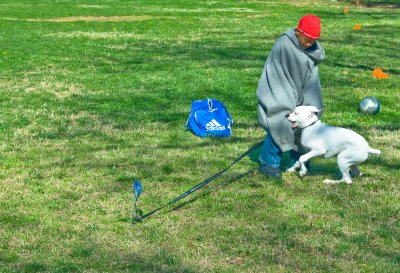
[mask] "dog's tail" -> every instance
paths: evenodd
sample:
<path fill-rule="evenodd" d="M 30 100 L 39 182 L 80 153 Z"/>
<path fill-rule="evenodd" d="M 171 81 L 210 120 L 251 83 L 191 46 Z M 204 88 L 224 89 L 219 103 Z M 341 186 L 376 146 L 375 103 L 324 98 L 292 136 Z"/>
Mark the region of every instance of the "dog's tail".
<path fill-rule="evenodd" d="M 368 149 L 368 153 L 373 154 L 380 155 L 381 153 L 381 151 L 380 150 L 369 147 Z"/>

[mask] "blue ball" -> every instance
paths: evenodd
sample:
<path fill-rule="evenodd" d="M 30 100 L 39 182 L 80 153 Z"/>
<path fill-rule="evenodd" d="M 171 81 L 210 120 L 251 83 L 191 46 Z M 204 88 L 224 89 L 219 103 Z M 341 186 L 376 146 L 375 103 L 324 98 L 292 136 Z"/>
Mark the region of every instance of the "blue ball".
<path fill-rule="evenodd" d="M 379 100 L 372 96 L 365 96 L 367 97 L 362 98 L 360 102 L 360 112 L 364 114 L 371 115 L 376 115 L 379 111 L 380 109 L 380 105 Z"/>

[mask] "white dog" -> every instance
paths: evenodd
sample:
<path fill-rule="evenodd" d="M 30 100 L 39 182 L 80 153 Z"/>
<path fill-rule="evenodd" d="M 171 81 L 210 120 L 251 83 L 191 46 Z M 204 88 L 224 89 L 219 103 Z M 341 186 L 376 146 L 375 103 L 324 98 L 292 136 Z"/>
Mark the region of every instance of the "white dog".
<path fill-rule="evenodd" d="M 362 174 L 359 170 L 357 164 L 363 162 L 368 158 L 368 154 L 381 154 L 380 150 L 370 148 L 366 140 L 360 135 L 350 130 L 337 127 L 327 126 L 320 121 L 316 115 L 320 110 L 313 106 L 298 106 L 293 113 L 288 115 L 288 119 L 292 124 L 292 128 L 302 128 L 301 143 L 304 147 L 311 150 L 300 157 L 298 162 L 287 171 L 292 172 L 299 168 L 301 177 L 306 174 L 307 170 L 304 164 L 312 157 L 323 156 L 326 158 L 332 157 L 337 155 L 337 160 L 338 166 L 342 174 L 342 180 L 332 180 L 326 179 L 323 183 L 337 183 L 344 182 L 351 185 L 352 181 L 349 172 L 350 168 L 355 177 Z"/>

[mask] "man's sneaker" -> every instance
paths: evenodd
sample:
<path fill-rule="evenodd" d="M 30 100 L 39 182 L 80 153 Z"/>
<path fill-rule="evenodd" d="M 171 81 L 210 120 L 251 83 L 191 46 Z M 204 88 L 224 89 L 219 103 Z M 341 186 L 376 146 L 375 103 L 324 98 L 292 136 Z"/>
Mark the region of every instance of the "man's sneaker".
<path fill-rule="evenodd" d="M 260 172 L 262 173 L 269 178 L 273 178 L 276 179 L 281 177 L 281 172 L 279 168 L 275 168 L 271 166 L 267 165 L 261 165 L 260 168 Z"/>

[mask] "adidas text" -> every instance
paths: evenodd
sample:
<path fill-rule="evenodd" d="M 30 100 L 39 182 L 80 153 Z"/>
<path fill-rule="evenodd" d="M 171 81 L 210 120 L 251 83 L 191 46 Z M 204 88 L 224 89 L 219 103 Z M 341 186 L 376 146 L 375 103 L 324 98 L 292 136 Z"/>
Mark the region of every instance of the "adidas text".
<path fill-rule="evenodd" d="M 210 131 L 214 131 L 218 130 L 222 131 L 226 129 L 226 127 L 220 124 L 214 119 L 212 120 L 208 123 L 206 125 L 206 129 Z"/>

